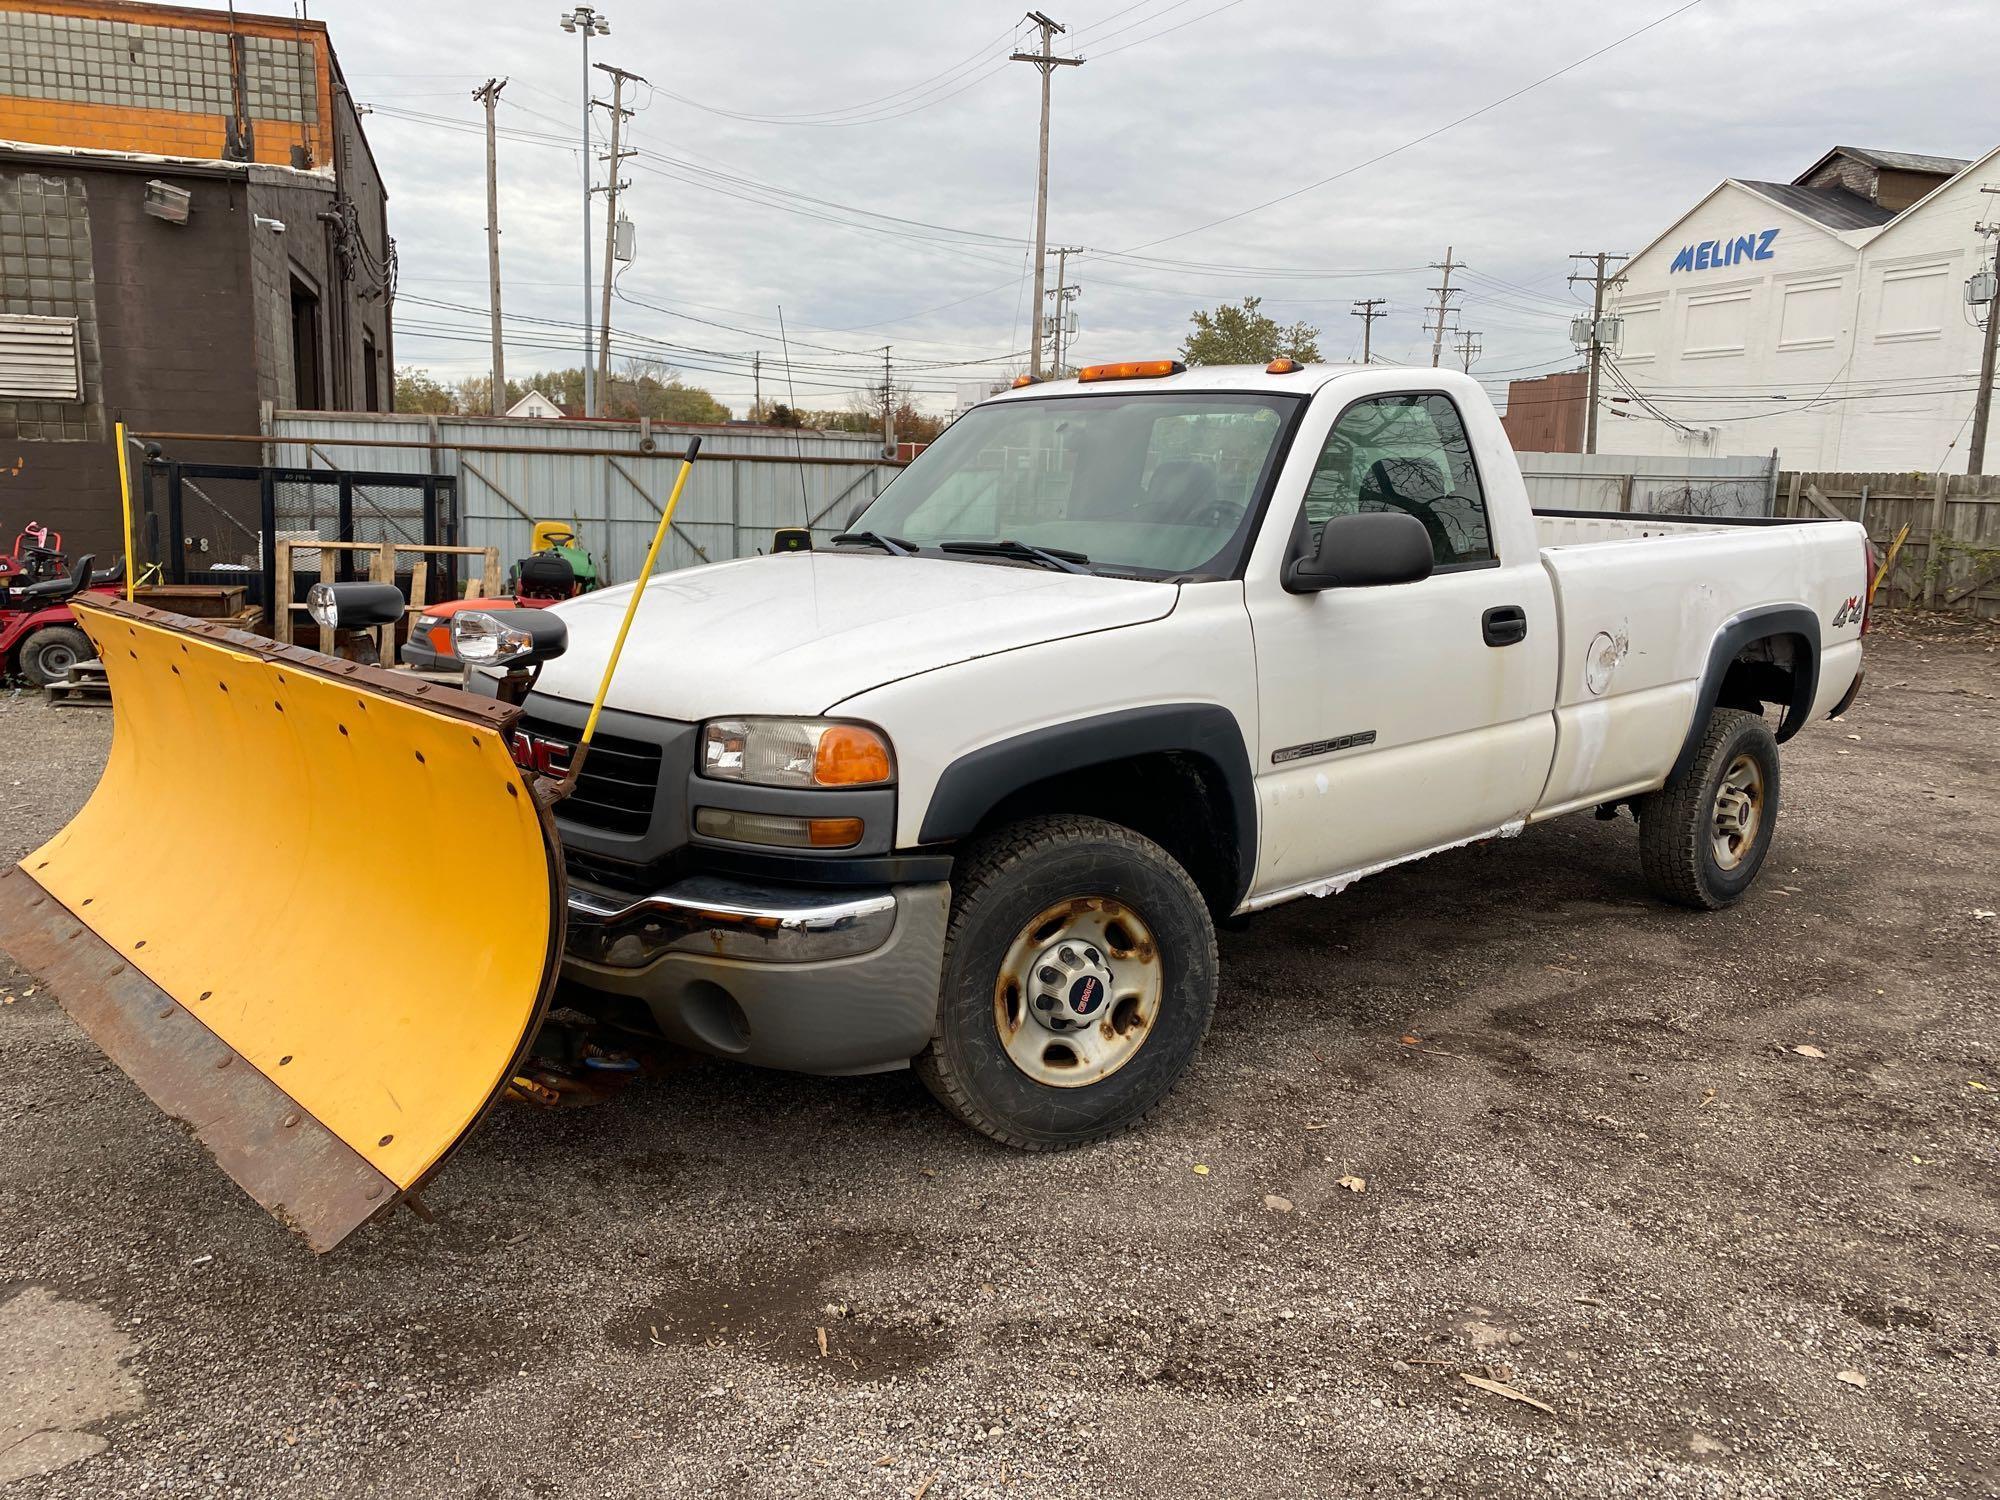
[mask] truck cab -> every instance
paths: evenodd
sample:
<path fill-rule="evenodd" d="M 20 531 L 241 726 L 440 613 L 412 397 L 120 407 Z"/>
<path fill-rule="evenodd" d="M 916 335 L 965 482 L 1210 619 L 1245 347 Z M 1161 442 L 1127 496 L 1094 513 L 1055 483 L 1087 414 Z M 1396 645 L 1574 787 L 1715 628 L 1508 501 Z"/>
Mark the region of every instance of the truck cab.
<path fill-rule="evenodd" d="M 1869 558 L 1858 526 L 1534 512 L 1498 418 L 1477 383 L 1456 373 L 1280 362 L 1186 370 L 1170 360 L 1107 366 L 1005 392 L 956 421 L 829 545 L 665 574 L 646 591 L 590 757 L 557 817 L 571 877 L 565 975 L 579 1004 L 687 1046 L 759 1064 L 834 1074 L 913 1066 L 949 1111 L 998 1140 L 1033 1150 L 1072 1146 L 1130 1127 L 1158 1105 L 1198 1051 L 1219 987 L 1214 921 L 1343 887 L 1385 867 L 1573 811 L 1632 812 L 1648 883 L 1666 900 L 1708 911 L 1744 898 L 1768 851 L 1779 806 L 1779 742 L 1848 705 L 1859 686 Z M 571 641 L 526 702 L 516 758 L 558 771 L 576 740 L 630 586 L 559 604 Z"/>

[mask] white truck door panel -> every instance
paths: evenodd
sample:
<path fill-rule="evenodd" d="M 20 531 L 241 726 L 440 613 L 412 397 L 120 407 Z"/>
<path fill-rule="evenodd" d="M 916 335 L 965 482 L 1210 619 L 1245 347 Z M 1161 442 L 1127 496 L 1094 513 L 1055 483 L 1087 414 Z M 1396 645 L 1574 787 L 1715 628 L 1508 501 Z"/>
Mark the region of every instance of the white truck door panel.
<path fill-rule="evenodd" d="M 1495 420 L 1492 444 L 1478 427 L 1479 411 L 1461 413 L 1442 392 L 1412 392 L 1405 372 L 1396 388 L 1360 396 L 1296 443 L 1265 531 L 1288 530 L 1302 503 L 1313 530 L 1330 515 L 1358 510 L 1400 509 L 1426 523 L 1441 571 L 1413 584 L 1289 594 L 1261 548 L 1247 592 L 1258 662 L 1260 715 L 1257 763 L 1263 840 L 1252 902 L 1322 884 L 1523 821 L 1543 790 L 1554 749 L 1553 702 L 1558 644 L 1553 594 L 1533 541 L 1526 497 Z M 1487 644 L 1487 613 L 1511 606 L 1525 615 L 1526 637 L 1509 644 Z"/>

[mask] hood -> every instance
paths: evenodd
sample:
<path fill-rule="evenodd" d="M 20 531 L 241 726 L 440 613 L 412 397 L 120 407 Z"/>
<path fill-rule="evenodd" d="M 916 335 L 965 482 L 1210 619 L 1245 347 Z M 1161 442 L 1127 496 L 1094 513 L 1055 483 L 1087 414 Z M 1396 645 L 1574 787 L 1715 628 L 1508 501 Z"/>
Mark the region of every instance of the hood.
<path fill-rule="evenodd" d="M 1138 624 L 1170 614 L 1179 593 L 1173 584 L 1078 575 L 1004 564 L 845 551 L 772 554 L 656 575 L 648 584 L 607 700 L 614 709 L 686 721 L 737 713 L 818 714 L 870 687 L 959 662 L 1088 632 Z M 555 606 L 570 632 L 567 654 L 544 667 L 536 691 L 574 700 L 590 701 L 632 592 L 629 584 L 593 592 Z"/>

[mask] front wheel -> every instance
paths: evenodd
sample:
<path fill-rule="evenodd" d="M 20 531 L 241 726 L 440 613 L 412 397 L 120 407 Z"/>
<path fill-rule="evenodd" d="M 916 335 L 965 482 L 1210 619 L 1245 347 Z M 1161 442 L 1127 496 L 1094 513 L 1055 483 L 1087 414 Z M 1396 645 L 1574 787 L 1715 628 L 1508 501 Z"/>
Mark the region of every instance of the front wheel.
<path fill-rule="evenodd" d="M 1642 862 L 1647 884 L 1664 900 L 1697 909 L 1716 910 L 1740 901 L 1756 877 L 1767 853 L 1778 811 L 1780 786 L 1778 748 L 1771 730 L 1759 714 L 1718 707 L 1711 714 L 1693 760 L 1684 773 L 1644 800 L 1639 809 Z"/>
<path fill-rule="evenodd" d="M 1165 1098 L 1198 1051 L 1213 1012 L 1219 966 L 1208 906 L 1186 872 L 1159 846 L 1131 830 L 1098 819 L 1064 816 L 1031 819 L 992 834 L 968 851 L 957 872 L 936 1033 L 914 1067 L 935 1096 L 959 1119 L 1005 1144 L 1028 1150 L 1061 1149 L 1108 1137 L 1137 1124 Z"/>

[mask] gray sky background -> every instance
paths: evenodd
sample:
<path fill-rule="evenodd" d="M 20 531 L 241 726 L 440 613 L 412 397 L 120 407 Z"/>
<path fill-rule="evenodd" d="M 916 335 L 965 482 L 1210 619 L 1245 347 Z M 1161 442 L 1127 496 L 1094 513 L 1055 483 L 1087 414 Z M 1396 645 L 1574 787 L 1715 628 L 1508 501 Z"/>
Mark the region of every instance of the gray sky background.
<path fill-rule="evenodd" d="M 1194 309 L 1254 293 L 1277 318 L 1318 323 L 1328 359 L 1359 353 L 1353 298 L 1386 296 L 1393 310 L 1375 329 L 1377 353 L 1428 363 L 1423 307 L 1448 244 L 1471 267 L 1459 322 L 1484 334 L 1475 372 L 1492 378 L 1570 366 L 1568 251 L 1639 249 L 1725 175 L 1789 180 L 1835 143 L 1973 156 L 1995 144 L 2000 118 L 1989 106 L 2000 3 L 1964 0 L 1898 11 L 1875 0 L 1706 0 L 1596 59 L 1386 160 L 1359 167 L 1671 13 L 1683 0 L 1051 0 L 1085 66 L 1056 73 L 1049 243 L 1081 245 L 1078 362 L 1170 354 Z M 741 0 L 733 5 L 604 0 L 613 27 L 591 56 L 641 74 L 624 206 L 637 224 L 639 256 L 619 280 L 616 348 L 666 358 L 740 412 L 749 404 L 748 352 L 764 350 L 767 394 L 782 380 L 776 308 L 783 304 L 801 405 L 841 405 L 877 372 L 884 342 L 929 405 L 948 406 L 955 384 L 1025 364 L 1038 82 L 1034 68 L 1003 59 L 1031 34 L 1017 6 L 978 0 Z M 557 0 L 321 0 L 307 11 L 327 23 L 386 180 L 402 269 L 395 358 L 453 377 L 486 369 L 483 147 L 473 90 L 488 74 L 510 78 L 500 111 L 501 211 L 509 373 L 575 362 L 581 346 L 581 44 L 559 28 Z M 1198 234 L 1182 232 L 1359 165 L 1340 180 Z"/>

